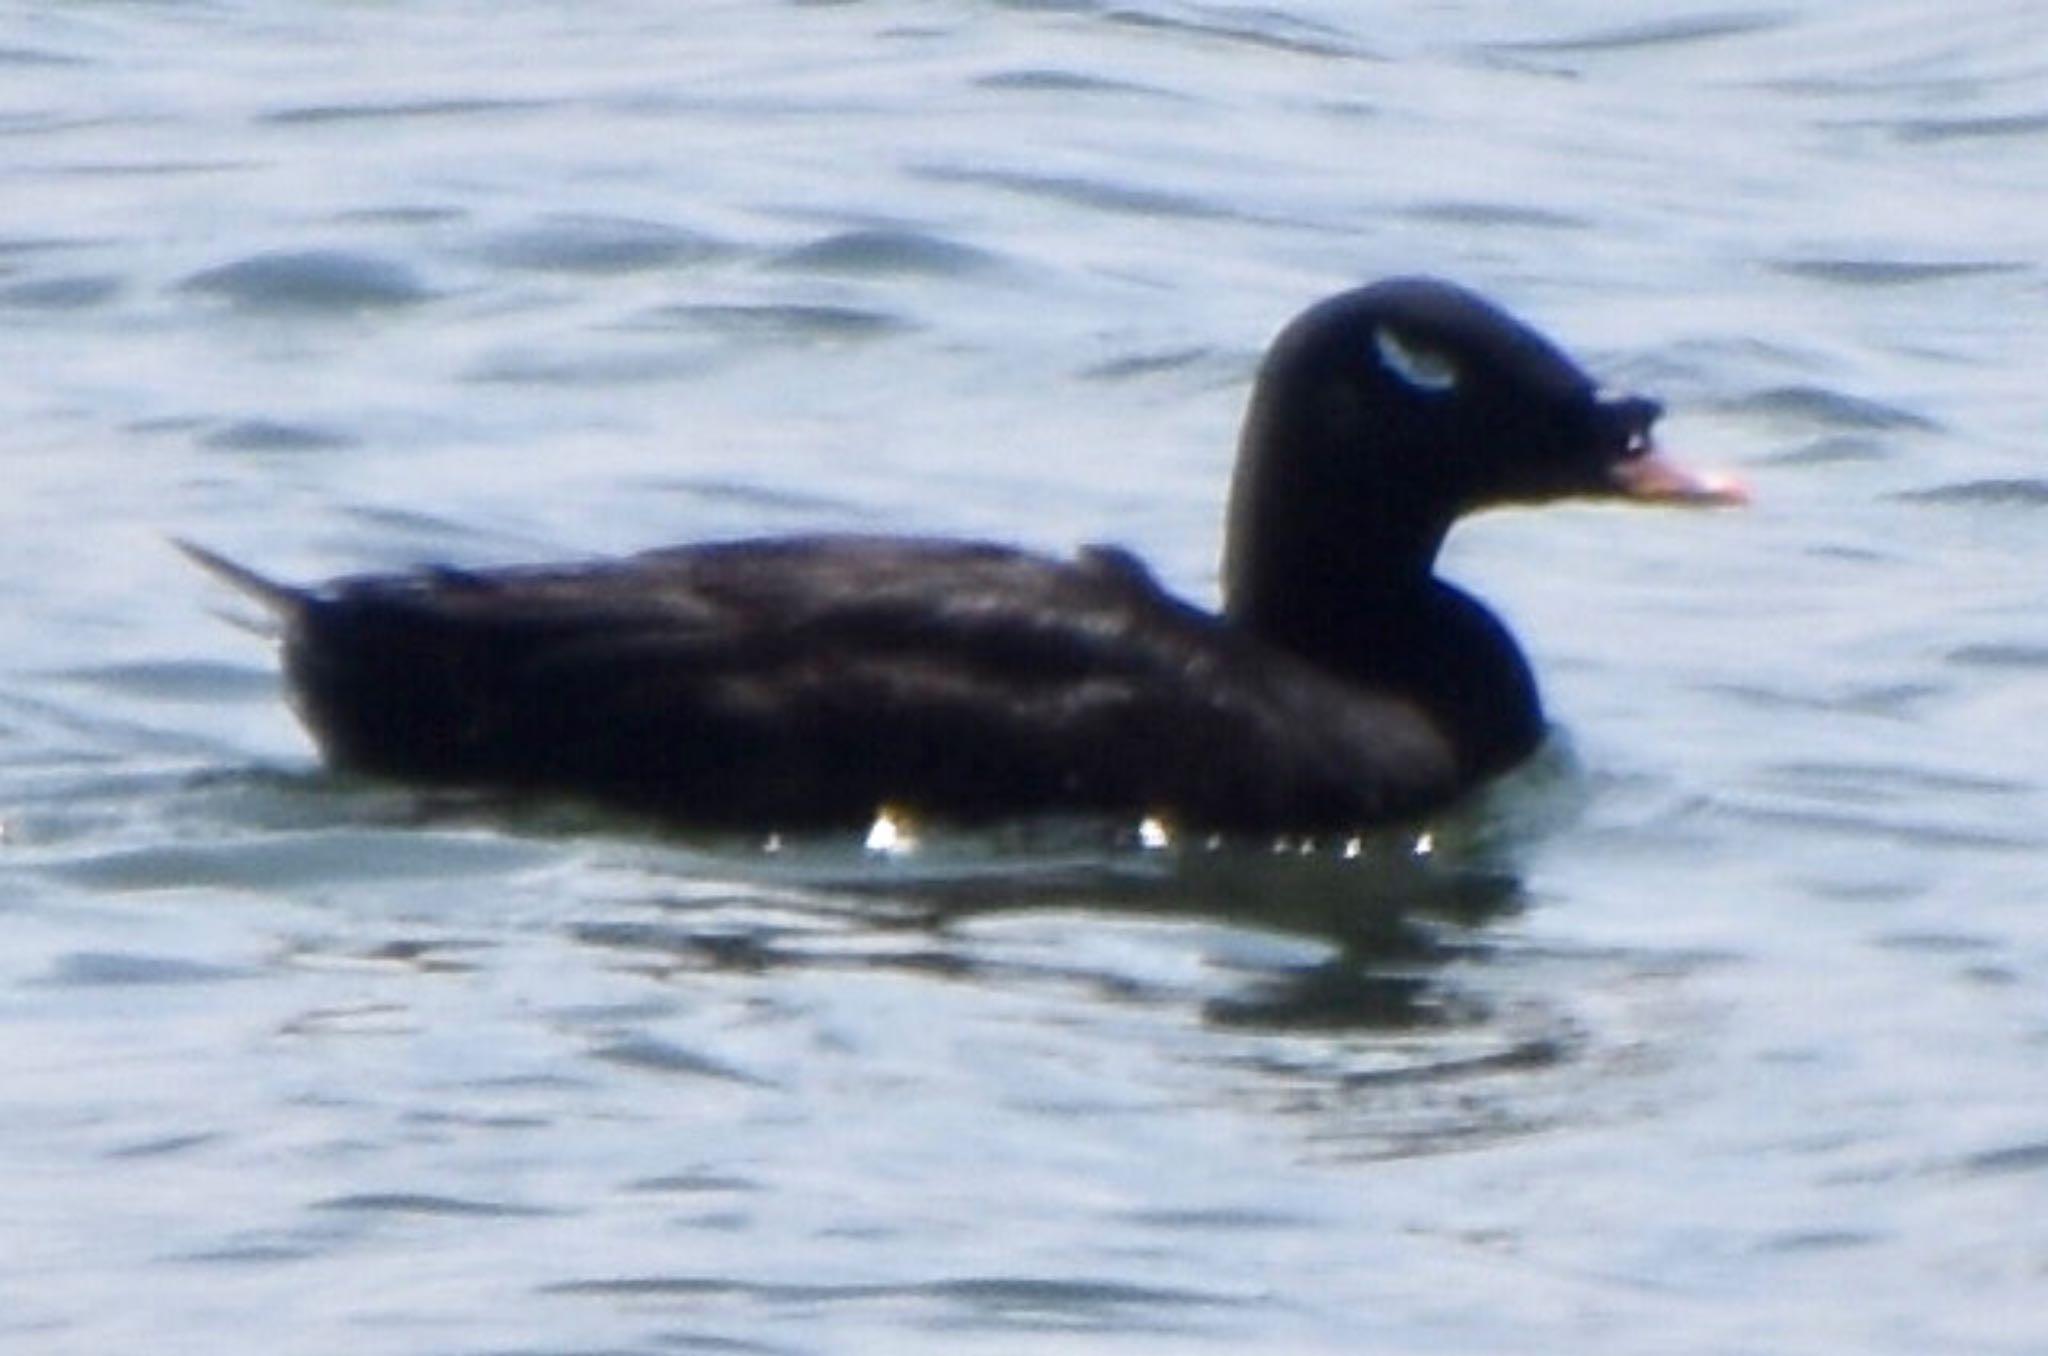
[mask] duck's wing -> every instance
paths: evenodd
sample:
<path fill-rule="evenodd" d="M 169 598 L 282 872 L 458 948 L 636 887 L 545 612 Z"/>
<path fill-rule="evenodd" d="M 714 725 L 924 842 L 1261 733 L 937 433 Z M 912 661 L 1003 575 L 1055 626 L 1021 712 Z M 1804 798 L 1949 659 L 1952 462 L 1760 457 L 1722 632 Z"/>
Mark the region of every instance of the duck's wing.
<path fill-rule="evenodd" d="M 864 822 L 886 804 L 964 819 L 1053 811 L 1162 812 L 1212 826 L 1293 826 L 1404 813 L 1437 795 L 1428 731 L 1410 714 L 1336 687 L 1169 596 L 1127 554 L 1095 550 L 1071 562 L 967 542 L 810 538 L 700 546 L 584 565 L 357 577 L 293 595 L 286 658 L 304 717 L 336 762 L 415 779 L 577 791 L 695 822 L 777 826 Z M 1369 745 L 1386 767 L 1359 759 Z"/>

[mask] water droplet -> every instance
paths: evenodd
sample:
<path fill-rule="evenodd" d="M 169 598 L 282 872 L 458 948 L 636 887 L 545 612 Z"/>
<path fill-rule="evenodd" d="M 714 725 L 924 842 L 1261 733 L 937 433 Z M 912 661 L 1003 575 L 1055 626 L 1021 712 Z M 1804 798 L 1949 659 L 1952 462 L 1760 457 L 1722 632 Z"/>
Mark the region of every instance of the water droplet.
<path fill-rule="evenodd" d="M 897 854 L 909 852 L 916 845 L 907 825 L 898 819 L 893 812 L 885 809 L 879 811 L 864 840 L 864 845 L 868 851 L 881 854 Z"/>

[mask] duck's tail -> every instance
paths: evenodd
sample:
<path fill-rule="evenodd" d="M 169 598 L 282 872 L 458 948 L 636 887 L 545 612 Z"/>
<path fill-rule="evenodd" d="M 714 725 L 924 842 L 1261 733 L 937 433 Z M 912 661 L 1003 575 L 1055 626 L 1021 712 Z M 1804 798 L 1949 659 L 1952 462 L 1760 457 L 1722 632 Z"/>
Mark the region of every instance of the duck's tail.
<path fill-rule="evenodd" d="M 302 617 L 310 601 L 310 595 L 305 591 L 277 582 L 217 553 L 184 539 L 173 537 L 170 543 L 202 569 L 260 604 L 268 615 L 269 625 L 255 625 L 242 618 L 224 614 L 230 622 L 261 633 L 273 635 Z"/>

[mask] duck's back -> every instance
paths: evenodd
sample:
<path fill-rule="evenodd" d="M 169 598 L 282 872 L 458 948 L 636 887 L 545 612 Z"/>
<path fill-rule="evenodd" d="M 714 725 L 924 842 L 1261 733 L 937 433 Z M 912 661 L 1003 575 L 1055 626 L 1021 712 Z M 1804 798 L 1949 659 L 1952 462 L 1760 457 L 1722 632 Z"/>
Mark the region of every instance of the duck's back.
<path fill-rule="evenodd" d="M 983 544 L 867 538 L 807 538 L 701 546 L 579 566 L 361 577 L 297 597 L 286 628 L 287 666 L 308 723 L 337 764 L 420 780 L 575 791 L 694 823 L 787 827 L 865 822 L 885 805 L 965 820 L 1053 811 L 1165 815 L 1198 827 L 1296 829 L 1361 825 L 1424 809 L 1457 790 L 1455 759 L 1429 722 L 1406 702 L 1346 687 L 1165 594 L 1130 556 L 1090 550 L 1071 563 Z"/>

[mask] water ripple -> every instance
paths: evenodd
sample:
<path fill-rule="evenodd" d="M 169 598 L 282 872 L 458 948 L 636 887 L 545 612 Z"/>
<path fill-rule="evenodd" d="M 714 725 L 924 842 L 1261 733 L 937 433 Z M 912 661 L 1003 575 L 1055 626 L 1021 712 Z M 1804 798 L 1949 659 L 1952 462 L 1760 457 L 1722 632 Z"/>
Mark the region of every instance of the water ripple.
<path fill-rule="evenodd" d="M 1414 204 L 1401 209 L 1401 215 L 1414 220 L 1460 226 L 1498 227 L 1549 230 L 1579 230 L 1591 227 L 1594 223 L 1586 217 L 1521 204 L 1458 200 L 1441 200 Z"/>
<path fill-rule="evenodd" d="M 88 309 L 114 299 L 123 291 L 124 283 L 120 277 L 112 275 L 72 275 L 21 281 L 0 288 L 0 304 L 26 310 L 64 311 Z"/>
<path fill-rule="evenodd" d="M 834 234 L 783 253 L 772 261 L 775 267 L 858 276 L 875 275 L 955 277 L 988 270 L 1001 262 L 998 256 L 976 248 L 914 230 L 898 228 L 864 228 Z"/>
<path fill-rule="evenodd" d="M 2038 840 L 1983 828 L 1920 817 L 1892 816 L 1785 804 L 1732 802 L 1721 806 L 1722 813 L 1738 820 L 1897 845 L 1944 851 L 2017 853 L 2032 854 L 2041 850 Z"/>
<path fill-rule="evenodd" d="M 1487 50 L 1511 54 L 1579 54 L 1626 53 L 1639 50 L 1700 44 L 1772 30 L 1788 23 L 1792 16 L 1780 11 L 1740 10 L 1626 24 L 1581 34 L 1491 44 Z"/>
<path fill-rule="evenodd" d="M 429 300 L 434 296 L 408 265 L 378 256 L 345 249 L 263 252 L 188 276 L 180 285 L 181 289 L 219 297 L 248 311 L 279 314 L 341 312 L 412 306 Z"/>
<path fill-rule="evenodd" d="M 1010 1322 L 1054 1320 L 1091 1326 L 1152 1328 L 1133 1311 L 1206 1309 L 1243 1306 L 1245 1298 L 1224 1293 L 1084 1277 L 974 1276 L 905 1283 L 847 1283 L 767 1282 L 712 1275 L 647 1275 L 548 1283 L 542 1293 L 628 1299 L 679 1300 L 730 1298 L 777 1306 L 837 1306 L 908 1300 L 931 1300 L 969 1309 L 979 1320 Z"/>
<path fill-rule="evenodd" d="M 1940 426 L 1932 419 L 1897 405 L 1818 386 L 1788 385 L 1762 390 L 1722 405 L 1726 410 L 1850 431 L 1934 430 Z"/>
<path fill-rule="evenodd" d="M 362 1192 L 326 1198 L 313 1203 L 312 1208 L 318 1210 L 373 1215 L 410 1215 L 461 1218 L 517 1218 L 544 1217 L 561 1213 L 539 1207 L 492 1201 L 485 1201 L 428 1193 L 388 1192 Z"/>
<path fill-rule="evenodd" d="M 246 418 L 227 423 L 207 433 L 200 440 L 201 446 L 222 451 L 273 452 L 296 452 L 341 450 L 359 445 L 360 440 L 351 435 L 313 425 L 263 418 Z"/>
<path fill-rule="evenodd" d="M 757 1088 L 772 1087 L 770 1082 L 719 1059 L 686 1048 L 671 1042 L 644 1035 L 633 1035 L 598 1046 L 591 1056 L 603 1062 L 641 1071 L 719 1080 Z"/>
<path fill-rule="evenodd" d="M 483 257 L 499 266 L 542 272 L 603 275 L 649 271 L 700 262 L 730 253 L 730 246 L 704 235 L 660 223 L 597 215 L 566 214 L 546 218 L 532 225 L 500 233 L 484 244 Z"/>
<path fill-rule="evenodd" d="M 981 88 L 1042 93 L 1120 96 L 1140 96 L 1148 98 L 1179 100 L 1185 97 L 1162 88 L 1080 72 L 1045 68 L 1024 68 L 993 73 L 977 77 L 973 83 Z"/>
<path fill-rule="evenodd" d="M 1785 275 L 1856 287 L 1902 287 L 2026 271 L 2027 263 L 2012 260 L 1918 261 L 1840 257 L 1786 260 L 1774 266 Z"/>
<path fill-rule="evenodd" d="M 1944 657 L 1950 663 L 1973 667 L 1997 669 L 2048 669 L 2048 645 L 1989 642 L 1961 646 L 1949 651 Z"/>
<path fill-rule="evenodd" d="M 45 982 L 64 987 L 122 987 L 219 983 L 223 981 L 255 978 L 257 971 L 182 958 L 126 952 L 75 952 L 59 958 Z"/>
<path fill-rule="evenodd" d="M 321 104 L 278 109 L 259 115 L 258 122 L 281 126 L 330 124 L 375 121 L 457 118 L 544 111 L 561 106 L 555 100 L 470 97 Z"/>
<path fill-rule="evenodd" d="M 2041 508 L 2048 507 L 2048 478 L 2011 477 L 1975 479 L 1900 493 L 1897 497 L 1906 502 L 1944 506 Z"/>
<path fill-rule="evenodd" d="M 1242 45 L 1285 54 L 1320 58 L 1377 59 L 1372 53 L 1341 30 L 1274 10 L 1216 8 L 1207 13 L 1166 14 L 1127 8 L 1109 10 L 1104 17 L 1112 25 L 1208 41 Z"/>
<path fill-rule="evenodd" d="M 52 676 L 104 690 L 165 701 L 199 703 L 235 703 L 268 698 L 278 690 L 276 675 L 264 667 L 199 660 L 170 659 L 111 663 L 57 672 Z"/>
<path fill-rule="evenodd" d="M 1946 799 L 1958 796 L 2004 796 L 2027 793 L 2029 786 L 2009 779 L 1914 765 L 1867 761 L 1808 760 L 1767 765 L 1763 770 L 1773 779 L 1806 793 L 1836 800 L 1862 803 Z"/>
<path fill-rule="evenodd" d="M 82 67 L 92 65 L 91 61 L 78 55 L 41 48 L 9 46 L 0 48 L 0 65 L 24 67 Z"/>
<path fill-rule="evenodd" d="M 936 182 L 985 186 L 1044 200 L 1106 212 L 1152 218 L 1215 220 L 1238 218 L 1239 212 L 1195 195 L 1093 177 L 978 169 L 939 165 L 916 169 L 919 177 Z"/>
<path fill-rule="evenodd" d="M 546 857 L 543 846 L 502 839 L 462 839 L 449 836 L 391 835 L 358 828 L 270 834 L 244 841 L 227 840 L 203 843 L 163 843 L 96 851 L 53 862 L 48 869 L 60 878 L 114 892 L 210 887 L 264 891 L 317 886 L 341 878 L 434 879 L 498 875 L 520 863 Z"/>
<path fill-rule="evenodd" d="M 1082 369 L 1077 375 L 1083 380 L 1104 381 L 1120 381 L 1141 378 L 1184 369 L 1199 364 L 1216 356 L 1216 350 L 1206 346 L 1192 346 L 1183 348 L 1129 355 L 1105 361 Z"/>
<path fill-rule="evenodd" d="M 1984 1177 L 2020 1174 L 2048 1174 L 2048 1140 L 2019 1144 L 1974 1154 L 1963 1160 L 1962 1169 L 1970 1175 Z"/>
<path fill-rule="evenodd" d="M 816 303 L 800 304 L 679 303 L 655 308 L 622 328 L 641 329 L 686 327 L 721 336 L 775 342 L 853 342 L 895 335 L 918 328 L 913 322 L 897 314 L 877 309 Z"/>
<path fill-rule="evenodd" d="M 207 1131 L 156 1135 L 115 1146 L 106 1152 L 105 1158 L 116 1161 L 151 1159 L 178 1155 L 220 1143 L 226 1136 L 221 1132 Z"/>
<path fill-rule="evenodd" d="M 1900 139 L 1908 142 L 1943 143 L 1965 140 L 2025 139 L 2048 135 L 2048 111 L 2022 114 L 1975 117 L 1913 119 L 1900 121 L 1891 125 Z"/>
<path fill-rule="evenodd" d="M 512 346 L 483 357 L 461 374 L 462 381 L 479 385 L 551 387 L 569 390 L 610 386 L 636 386 L 658 383 L 701 372 L 709 366 L 712 357 L 700 351 L 617 341 L 605 346 L 579 335 L 576 339 Z M 612 331 L 616 337 L 634 334 L 631 326 L 618 326 Z"/>

